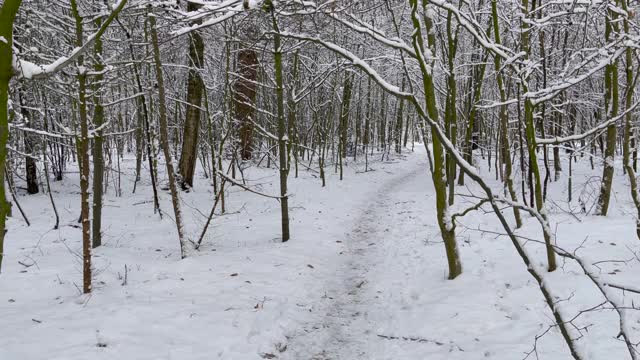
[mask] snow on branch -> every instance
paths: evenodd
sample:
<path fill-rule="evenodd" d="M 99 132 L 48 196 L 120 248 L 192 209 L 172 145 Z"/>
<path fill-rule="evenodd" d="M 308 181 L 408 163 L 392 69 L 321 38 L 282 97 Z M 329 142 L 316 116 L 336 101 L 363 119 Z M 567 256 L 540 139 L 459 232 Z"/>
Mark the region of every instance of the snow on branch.
<path fill-rule="evenodd" d="M 338 54 L 349 61 L 355 66 L 365 71 L 370 76 L 387 92 L 393 95 L 403 98 L 408 98 L 413 97 L 413 94 L 401 91 L 399 87 L 388 82 L 383 78 L 365 61 L 348 50 L 338 45 L 319 38 L 301 34 L 289 33 L 291 32 L 280 32 L 281 36 L 314 43 L 318 44 Z"/>
<path fill-rule="evenodd" d="M 620 46 L 620 41 L 613 42 L 602 48 L 597 50 L 578 65 L 573 71 L 574 72 L 592 62 L 598 57 L 602 57 L 595 66 L 592 67 L 582 74 L 571 78 L 564 79 L 548 87 L 535 91 L 530 91 L 523 94 L 523 98 L 531 99 L 532 104 L 536 105 L 551 99 L 561 92 L 582 82 L 592 77 L 596 72 L 600 71 L 610 64 L 614 62 L 625 53 L 626 47 L 631 45 L 631 43 L 637 43 L 640 39 L 639 37 L 635 37 L 629 41 L 624 42 L 625 46 Z"/>
<path fill-rule="evenodd" d="M 577 134 L 569 136 L 564 137 L 544 138 L 536 138 L 536 143 L 539 145 L 554 145 L 563 143 L 568 142 L 581 140 L 592 135 L 596 134 L 600 131 L 605 129 L 609 126 L 624 118 L 627 114 L 631 112 L 639 105 L 640 105 L 640 101 L 638 101 L 619 115 L 605 121 L 581 134 Z"/>
<path fill-rule="evenodd" d="M 247 1 L 239 0 L 229 0 L 219 3 L 203 3 L 204 6 L 196 11 L 186 14 L 185 18 L 194 24 L 178 29 L 171 34 L 178 36 L 187 34 L 194 31 L 221 23 L 244 11 L 248 8 L 250 9 L 256 7 L 255 2 L 247 4 Z M 212 17 L 202 22 L 195 22 L 195 21 L 207 16 L 215 15 L 221 13 L 222 15 Z"/>
<path fill-rule="evenodd" d="M 62 139 L 66 138 L 65 137 L 65 136 L 60 134 L 48 132 L 47 131 L 39 130 L 23 126 L 25 125 L 23 124 L 17 125 L 12 123 L 8 123 L 9 128 L 11 128 L 25 132 L 31 133 L 44 136 Z"/>
<path fill-rule="evenodd" d="M 387 46 L 405 52 L 415 58 L 416 54 L 412 47 L 401 40 L 403 39 L 396 38 L 392 39 L 388 37 L 383 33 L 377 29 L 367 24 L 363 23 L 356 24 L 349 21 L 338 16 L 333 12 L 325 12 L 326 15 L 332 18 L 356 32 L 366 35 Z"/>
<path fill-rule="evenodd" d="M 456 18 L 460 24 L 462 26 L 478 41 L 480 45 L 495 55 L 505 59 L 507 63 L 511 63 L 523 54 L 521 53 L 513 54 L 509 49 L 497 44 L 488 38 L 482 29 L 482 26 L 469 16 L 461 11 L 458 7 L 444 0 L 430 0 L 429 3 L 435 6 L 451 12 Z"/>
<path fill-rule="evenodd" d="M 111 13 L 96 32 L 88 37 L 84 44 L 80 47 L 76 47 L 68 56 L 61 57 L 49 64 L 45 65 L 37 64 L 25 60 L 19 59 L 15 53 L 13 60 L 13 70 L 17 77 L 28 79 L 38 79 L 45 78 L 59 71 L 74 62 L 80 56 L 88 50 L 92 48 L 94 42 L 102 36 L 112 22 L 118 15 L 124 7 L 128 0 L 120 0 L 113 9 Z"/>

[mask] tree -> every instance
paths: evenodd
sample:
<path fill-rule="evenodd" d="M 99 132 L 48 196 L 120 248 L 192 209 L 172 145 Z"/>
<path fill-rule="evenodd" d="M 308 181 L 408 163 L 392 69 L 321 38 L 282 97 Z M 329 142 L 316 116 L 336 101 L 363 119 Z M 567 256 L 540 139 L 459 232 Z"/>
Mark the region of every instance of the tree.
<path fill-rule="evenodd" d="M 78 75 L 77 73 L 78 87 L 78 109 L 80 125 L 80 133 L 76 140 L 80 168 L 81 210 L 80 220 L 81 224 L 83 249 L 82 253 L 83 273 L 83 293 L 90 293 L 92 289 L 91 272 L 91 226 L 90 222 L 89 189 L 90 164 L 89 159 L 89 137 L 87 107 L 86 85 L 87 81 L 87 72 L 84 61 L 84 56 L 80 55 L 77 59 Z M 76 47 L 81 48 L 84 42 L 83 25 L 83 19 L 79 12 L 79 9 L 76 0 L 71 0 L 71 11 L 75 21 L 75 25 Z"/>
<path fill-rule="evenodd" d="M 164 155 L 169 185 L 174 212 L 176 226 L 182 259 L 188 256 L 188 244 L 185 238 L 183 224 L 177 181 L 175 175 L 172 156 L 170 150 L 168 131 L 168 127 L 164 79 L 157 32 L 155 15 L 151 11 L 148 15 L 149 26 L 153 51 L 154 66 L 157 84 L 159 113 L 160 133 L 160 143 Z"/>
<path fill-rule="evenodd" d="M 203 69 L 204 59 L 204 42 L 200 31 L 196 31 L 189 32 L 189 47 L 187 91 L 186 100 L 187 104 L 182 141 L 182 150 L 179 164 L 180 184 L 183 190 L 189 188 L 193 187 L 193 179 L 197 160 L 198 142 L 202 103 L 203 89 L 204 85 L 200 73 Z M 201 4 L 192 2 L 188 2 L 187 7 L 187 11 L 192 12 L 196 12 L 201 8 Z"/>
<path fill-rule="evenodd" d="M 240 151 L 242 160 L 251 160 L 253 152 L 253 135 L 256 93 L 257 89 L 258 61 L 258 57 L 256 51 L 248 47 L 239 50 L 237 54 L 237 63 L 239 78 L 234 82 L 233 103 L 233 111 L 235 115 L 235 119 L 239 124 Z"/>
<path fill-rule="evenodd" d="M 10 204 L 7 202 L 4 184 L 5 182 L 5 165 L 7 154 L 7 144 L 9 136 L 9 116 L 8 111 L 9 89 L 9 83 L 13 75 L 13 68 L 12 64 L 13 56 L 13 26 L 16 15 L 21 4 L 21 0 L 5 0 L 0 9 L 0 185 L 0 222 L 0 270 L 3 258 L 4 240 L 7 232 L 6 223 L 6 219 L 10 209 Z"/>
<path fill-rule="evenodd" d="M 288 198 L 287 187 L 287 181 L 289 170 L 287 148 L 287 129 L 286 120 L 284 112 L 285 105 L 284 98 L 284 89 L 283 70 L 282 53 L 280 32 L 274 6 L 271 0 L 266 0 L 265 6 L 271 14 L 273 30 L 274 46 L 274 55 L 277 107 L 278 129 L 278 144 L 279 162 L 280 184 L 280 194 L 282 233 L 282 241 L 285 242 L 290 239 Z"/>
<path fill-rule="evenodd" d="M 612 188 L 614 171 L 614 161 L 616 149 L 617 128 L 614 122 L 607 127 L 606 138 L 606 149 L 604 153 L 604 163 L 603 168 L 602 183 L 597 205 L 596 214 L 606 216 L 608 212 Z M 606 65 L 604 82 L 605 84 L 605 94 L 604 101 L 607 118 L 612 118 L 618 116 L 619 102 L 618 69 L 616 60 Z M 608 42 L 612 40 L 613 32 L 617 33 L 617 16 L 615 11 L 608 9 L 605 21 L 605 37 Z"/>
<path fill-rule="evenodd" d="M 99 247 L 102 243 L 102 205 L 104 176 L 103 133 L 101 129 L 104 123 L 105 117 L 104 108 L 101 101 L 102 84 L 104 80 L 103 74 L 105 67 L 102 62 L 103 54 L 103 44 L 101 39 L 97 39 L 94 43 L 94 54 L 95 62 L 94 67 L 95 75 L 93 83 L 93 102 L 94 106 L 93 119 L 93 125 L 97 128 L 94 133 L 92 150 L 93 168 L 93 180 L 92 193 L 93 197 L 92 210 L 93 217 L 91 222 L 92 226 L 92 245 L 94 248 Z M 102 21 L 101 16 L 96 19 L 97 28 L 101 25 Z"/>

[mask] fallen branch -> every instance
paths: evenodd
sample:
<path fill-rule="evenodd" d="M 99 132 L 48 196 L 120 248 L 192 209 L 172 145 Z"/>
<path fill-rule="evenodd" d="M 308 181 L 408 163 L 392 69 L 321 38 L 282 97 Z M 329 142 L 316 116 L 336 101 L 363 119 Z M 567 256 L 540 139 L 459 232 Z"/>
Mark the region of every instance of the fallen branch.
<path fill-rule="evenodd" d="M 216 173 L 222 178 L 226 181 L 227 181 L 245 190 L 258 195 L 265 197 L 279 200 L 283 198 L 284 197 L 266 194 L 256 191 L 241 183 L 229 177 L 221 171 L 217 169 L 216 168 Z"/>

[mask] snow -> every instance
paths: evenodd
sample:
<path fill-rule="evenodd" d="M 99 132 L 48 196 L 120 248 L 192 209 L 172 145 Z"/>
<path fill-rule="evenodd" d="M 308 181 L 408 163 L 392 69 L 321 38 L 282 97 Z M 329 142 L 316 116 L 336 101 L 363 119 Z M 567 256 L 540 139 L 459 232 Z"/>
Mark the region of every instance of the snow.
<path fill-rule="evenodd" d="M 46 65 L 39 65 L 25 60 L 14 58 L 14 63 L 13 67 L 21 77 L 27 79 L 31 79 L 53 73 L 63 66 L 62 65 L 68 62 L 69 58 L 63 56 L 51 63 Z M 73 52 L 79 52 L 79 48 L 75 48 Z"/>
<path fill-rule="evenodd" d="M 426 5 L 424 16 L 429 19 L 434 20 L 436 19 L 436 10 L 435 10 L 433 5 L 429 4 Z"/>
<path fill-rule="evenodd" d="M 124 158 L 123 197 L 105 194 L 103 246 L 94 250 L 94 284 L 91 296 L 78 294 L 81 283 L 81 230 L 77 225 L 79 196 L 76 176 L 70 173 L 63 182 L 51 182 L 61 218 L 61 229 L 52 231 L 53 218 L 46 193 L 19 197 L 33 225 L 28 228 L 17 214 L 10 219 L 3 272 L 0 276 L 0 359 L 155 359 L 261 359 L 272 355 L 279 359 L 448 359 L 522 359 L 533 347 L 535 339 L 554 323 L 537 286 L 511 247 L 494 215 L 481 210 L 455 220 L 464 273 L 453 282 L 446 279 L 446 259 L 436 220 L 433 188 L 424 146 L 416 144 L 416 151 L 384 163 L 370 159 L 373 170 L 364 174 L 362 164 L 349 163 L 342 183 L 331 173 L 324 189 L 313 173 L 301 172 L 300 179 L 289 178 L 292 240 L 280 243 L 279 203 L 230 186 L 226 197 L 227 215 L 216 215 L 201 250 L 181 261 L 174 221 L 153 214 L 150 183 L 143 178 L 135 194 L 131 194 L 134 158 Z M 639 261 L 610 262 L 633 259 L 638 249 L 625 175 L 616 173 L 610 218 L 565 213 L 577 203 L 564 203 L 566 179 L 550 184 L 548 214 L 553 220 L 559 246 L 584 258 L 602 282 L 633 287 L 640 265 Z M 621 325 L 638 341 L 637 313 L 626 309 L 624 322 L 611 310 L 587 312 L 577 319 L 577 326 L 591 325 L 578 342 L 587 359 L 626 359 L 625 344 L 615 338 Z M 558 300 L 557 306 L 568 318 L 603 301 L 602 296 L 576 264 L 568 260 L 560 269 L 543 277 Z M 187 237 L 200 231 L 214 196 L 201 175 L 194 190 L 181 194 Z M 556 327 L 537 341 L 540 359 L 563 360 L 570 356 Z M 248 186 L 260 185 L 260 192 L 278 193 L 278 175 L 275 169 L 247 169 Z M 574 195 L 588 183 L 591 171 L 586 157 L 574 165 Z M 537 269 L 545 266 L 544 246 L 527 240 L 527 249 Z M 524 238 L 541 239 L 540 224 L 524 216 L 525 226 L 516 233 Z M 611 287 L 607 290 L 619 305 L 631 306 L 636 296 Z M 172 214 L 169 191 L 160 192 L 163 213 Z M 452 214 L 473 204 L 457 196 Z M 481 193 L 476 184 L 455 190 Z M 493 178 L 482 166 L 476 170 L 486 178 Z M 491 181 L 498 194 L 503 185 Z"/>
<path fill-rule="evenodd" d="M 248 0 L 248 9 L 258 9 L 262 6 L 263 0 Z M 276 3 L 276 1 L 275 0 L 272 2 Z"/>
<path fill-rule="evenodd" d="M 74 48 L 68 56 L 62 56 L 48 64 L 36 64 L 18 57 L 19 53 L 15 50 L 12 60 L 12 66 L 15 73 L 20 77 L 27 79 L 43 78 L 49 76 L 67 66 L 91 47 L 97 36 L 102 34 L 117 14 L 122 9 L 128 0 L 118 0 L 115 4 L 113 11 L 102 25 L 100 29 L 94 33 L 88 35 L 84 43 L 81 47 Z"/>
<path fill-rule="evenodd" d="M 377 84 L 381 86 L 386 91 L 400 97 L 407 97 L 413 94 L 402 92 L 398 86 L 390 84 L 383 78 L 365 61 L 346 49 L 341 47 L 338 45 L 318 38 L 303 34 L 296 34 L 288 32 L 281 32 L 280 35 L 286 37 L 302 40 L 307 40 L 319 44 L 332 51 L 351 61 L 352 64 L 360 68 L 370 76 L 373 77 Z"/>
<path fill-rule="evenodd" d="M 228 0 L 220 3 L 204 4 L 204 7 L 191 17 L 191 20 L 196 20 L 203 14 L 211 13 L 214 14 L 222 13 L 222 15 L 217 16 L 213 16 L 201 23 L 196 22 L 192 25 L 181 28 L 173 32 L 173 35 L 183 35 L 196 30 L 218 24 L 232 17 L 245 11 L 243 1 L 233 0 Z M 258 5 L 259 0 L 250 0 L 248 3 L 250 10 Z"/>
<path fill-rule="evenodd" d="M 412 47 L 405 43 L 402 39 L 396 38 L 391 38 L 382 33 L 377 29 L 365 23 L 356 24 L 336 15 L 334 12 L 326 12 L 326 15 L 331 17 L 352 29 L 360 33 L 365 34 L 378 41 L 388 46 L 399 49 L 409 54 L 413 57 L 416 56 Z M 315 3 L 313 7 L 315 10 Z"/>

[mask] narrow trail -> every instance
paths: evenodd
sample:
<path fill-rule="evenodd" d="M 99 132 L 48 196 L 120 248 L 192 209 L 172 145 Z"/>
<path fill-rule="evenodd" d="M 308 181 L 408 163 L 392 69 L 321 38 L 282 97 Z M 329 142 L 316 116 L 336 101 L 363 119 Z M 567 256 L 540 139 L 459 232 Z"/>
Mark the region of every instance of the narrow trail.
<path fill-rule="evenodd" d="M 421 181 L 426 191 L 430 183 L 426 163 L 412 157 L 408 165 L 396 168 L 398 172 L 393 174 L 372 193 L 368 201 L 352 210 L 359 212 L 352 228 L 345 233 L 342 263 L 335 269 L 332 277 L 327 279 L 326 292 L 322 294 L 319 303 L 314 305 L 314 312 L 320 313 L 318 321 L 312 321 L 296 331 L 289 339 L 288 350 L 283 358 L 303 360 L 375 359 L 372 344 L 387 341 L 380 338 L 376 332 L 377 323 L 369 317 L 370 310 L 384 308 L 383 299 L 372 287 L 376 281 L 374 273 L 384 264 L 384 242 L 389 237 L 390 229 L 402 225 L 393 222 L 396 206 L 400 203 L 397 195 L 411 182 Z"/>

